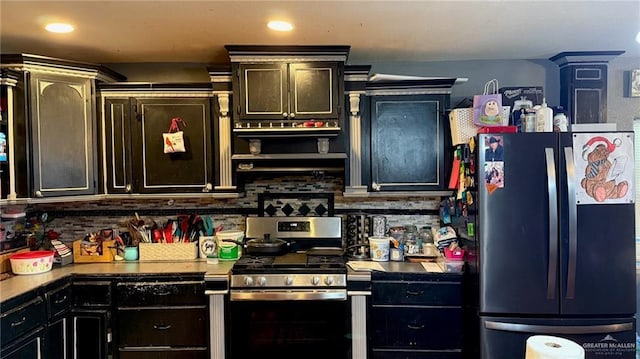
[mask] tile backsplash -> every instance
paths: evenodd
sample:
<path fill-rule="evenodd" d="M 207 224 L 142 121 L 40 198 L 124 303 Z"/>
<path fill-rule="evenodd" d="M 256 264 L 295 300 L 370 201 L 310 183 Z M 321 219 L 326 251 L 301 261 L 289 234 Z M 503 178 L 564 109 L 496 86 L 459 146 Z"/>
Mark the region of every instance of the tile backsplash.
<path fill-rule="evenodd" d="M 440 203 L 440 197 L 416 197 L 402 198 L 386 197 L 346 198 L 342 196 L 342 178 L 338 177 L 326 176 L 321 179 L 311 176 L 284 176 L 276 178 L 272 177 L 256 178 L 245 186 L 245 196 L 235 199 L 222 199 L 182 197 L 159 199 L 109 199 L 87 202 L 45 203 L 35 204 L 28 208 L 30 213 L 48 212 L 54 219 L 46 227 L 61 233 L 61 240 L 68 242 L 83 238 L 86 234 L 108 228 L 126 230 L 126 223 L 137 214 L 148 222 L 152 220 L 161 225 L 168 220 L 182 214 L 196 213 L 211 216 L 216 226 L 221 224 L 224 229 L 235 229 L 244 230 L 244 220 L 247 215 L 258 215 L 258 193 L 333 193 L 335 201 L 335 215 L 344 216 L 351 214 L 383 215 L 387 217 L 388 226 L 407 225 L 415 225 L 419 228 L 424 225 L 439 226 L 438 210 Z M 294 210 L 290 215 L 302 215 L 300 208 L 307 207 L 311 210 L 308 215 L 317 215 L 314 211 L 319 205 L 324 206 L 320 199 L 310 198 L 297 202 L 294 198 L 281 201 L 265 202 L 265 208 L 270 204 L 278 211 L 274 215 L 283 215 L 283 207 L 289 204 Z"/>

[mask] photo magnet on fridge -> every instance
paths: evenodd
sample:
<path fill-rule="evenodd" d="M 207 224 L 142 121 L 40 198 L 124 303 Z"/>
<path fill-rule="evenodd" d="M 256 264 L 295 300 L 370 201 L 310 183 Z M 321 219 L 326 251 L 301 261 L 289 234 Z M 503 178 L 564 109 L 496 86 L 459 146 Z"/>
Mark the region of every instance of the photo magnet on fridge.
<path fill-rule="evenodd" d="M 634 163 L 633 134 L 629 132 L 613 133 L 573 133 L 573 154 L 575 167 L 576 181 L 575 187 L 576 191 L 576 201 L 578 205 L 591 204 L 626 204 L 634 202 Z"/>

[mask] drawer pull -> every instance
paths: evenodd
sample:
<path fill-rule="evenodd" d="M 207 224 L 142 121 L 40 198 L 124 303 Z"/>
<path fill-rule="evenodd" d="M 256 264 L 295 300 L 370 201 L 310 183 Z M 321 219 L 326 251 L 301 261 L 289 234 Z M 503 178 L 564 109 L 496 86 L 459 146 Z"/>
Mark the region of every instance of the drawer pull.
<path fill-rule="evenodd" d="M 165 296 L 170 295 L 173 293 L 170 291 L 165 291 L 163 292 L 159 292 L 155 294 L 159 296 Z"/>
<path fill-rule="evenodd" d="M 60 304 L 66 301 L 67 300 L 67 296 L 65 294 L 63 297 L 54 301 L 54 304 Z"/>
<path fill-rule="evenodd" d="M 409 295 L 416 296 L 424 294 L 424 292 L 422 291 L 412 291 L 408 290 L 405 292 Z"/>
<path fill-rule="evenodd" d="M 171 328 L 171 325 L 156 324 L 152 327 L 157 330 L 167 330 Z"/>
<path fill-rule="evenodd" d="M 26 321 L 26 317 L 22 317 L 22 319 L 11 323 L 11 326 L 12 328 L 17 327 L 25 323 Z"/>
<path fill-rule="evenodd" d="M 409 324 L 406 326 L 410 329 L 415 330 L 419 330 L 424 329 L 425 326 L 423 325 L 417 325 Z"/>

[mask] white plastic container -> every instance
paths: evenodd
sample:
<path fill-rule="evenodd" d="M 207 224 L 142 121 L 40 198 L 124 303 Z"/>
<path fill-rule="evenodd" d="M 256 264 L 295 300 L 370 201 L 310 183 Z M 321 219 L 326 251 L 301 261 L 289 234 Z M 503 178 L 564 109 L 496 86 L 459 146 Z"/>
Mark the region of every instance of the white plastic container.
<path fill-rule="evenodd" d="M 543 98 L 543 102 L 540 107 L 536 112 L 536 132 L 553 132 L 553 110 L 546 105 L 546 99 Z"/>
<path fill-rule="evenodd" d="M 54 251 L 32 251 L 28 252 L 22 252 L 10 256 L 11 267 L 14 274 L 24 275 L 25 274 L 38 274 L 47 272 L 51 270 L 53 263 Z"/>
<path fill-rule="evenodd" d="M 389 237 L 384 237 L 372 236 L 368 238 L 370 247 L 370 252 L 371 260 L 376 261 L 389 261 L 389 253 L 391 238 Z"/>

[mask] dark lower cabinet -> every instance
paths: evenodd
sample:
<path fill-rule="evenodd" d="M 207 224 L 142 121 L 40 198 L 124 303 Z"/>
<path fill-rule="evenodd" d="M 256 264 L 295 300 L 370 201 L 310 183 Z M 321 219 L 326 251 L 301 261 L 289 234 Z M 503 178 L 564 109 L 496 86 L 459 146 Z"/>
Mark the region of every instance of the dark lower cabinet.
<path fill-rule="evenodd" d="M 119 282 L 116 286 L 117 316 L 117 340 L 119 358 L 181 358 L 205 359 L 209 357 L 208 344 L 209 333 L 207 299 L 204 294 L 204 282 L 202 278 L 183 278 L 179 280 L 172 278 L 144 277 L 131 282 L 126 280 Z"/>
<path fill-rule="evenodd" d="M 121 348 L 119 352 L 119 358 L 122 359 L 201 359 L 208 358 L 206 351 L 190 349 L 148 349 L 142 350 Z"/>
<path fill-rule="evenodd" d="M 69 317 L 66 315 L 53 320 L 47 323 L 45 338 L 45 347 L 46 357 L 50 359 L 64 359 L 71 358 L 70 351 L 70 345 L 71 341 L 70 330 Z"/>
<path fill-rule="evenodd" d="M 41 327 L 35 331 L 20 339 L 5 346 L 0 349 L 0 359 L 36 359 L 47 358 L 48 356 L 44 355 L 43 346 L 43 328 Z"/>
<path fill-rule="evenodd" d="M 461 296 L 462 292 L 461 276 L 456 274 L 382 273 L 373 272 L 372 277 L 372 294 L 369 312 L 370 352 L 372 358 L 402 358 L 459 359 L 463 357 L 462 304 Z"/>
<path fill-rule="evenodd" d="M 72 297 L 73 307 L 70 313 L 73 343 L 72 348 L 72 358 L 86 358 L 105 359 L 112 355 L 112 341 L 111 308 L 112 303 L 111 290 L 112 286 L 111 281 L 99 280 L 75 280 L 72 285 L 73 296 Z"/>
<path fill-rule="evenodd" d="M 106 359 L 109 353 L 110 335 L 109 325 L 110 319 L 109 311 L 103 310 L 74 309 L 72 313 L 73 341 L 73 358 L 87 358 Z"/>
<path fill-rule="evenodd" d="M 71 353 L 72 333 L 70 312 L 72 300 L 71 295 L 71 285 L 69 280 L 62 280 L 47 287 L 44 295 L 47 311 L 47 318 L 46 329 L 44 339 L 44 350 L 46 358 L 55 359 L 65 359 L 72 358 Z"/>
<path fill-rule="evenodd" d="M 46 318 L 45 305 L 43 297 L 34 291 L 2 302 L 0 309 L 0 359 L 39 359 L 43 357 L 43 341 Z"/>

